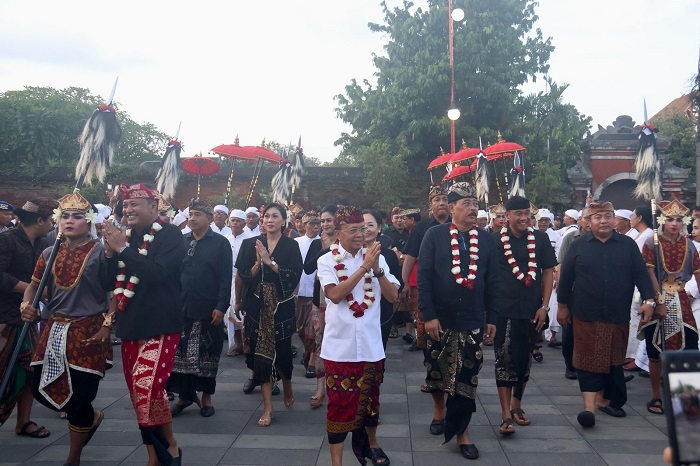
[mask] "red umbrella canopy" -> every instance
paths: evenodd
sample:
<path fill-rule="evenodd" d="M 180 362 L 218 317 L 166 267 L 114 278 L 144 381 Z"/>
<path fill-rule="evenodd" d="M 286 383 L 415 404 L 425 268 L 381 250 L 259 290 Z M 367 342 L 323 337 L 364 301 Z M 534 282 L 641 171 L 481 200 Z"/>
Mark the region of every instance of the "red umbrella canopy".
<path fill-rule="evenodd" d="M 524 147 L 519 144 L 512 142 L 499 142 L 488 147 L 484 150 L 484 154 L 488 157 L 489 160 L 495 160 L 502 157 L 492 158 L 492 156 L 499 155 L 506 158 L 513 157 L 516 151 L 526 153 L 527 151 Z"/>
<path fill-rule="evenodd" d="M 221 156 L 231 159 L 248 160 L 254 160 L 254 157 L 250 156 L 246 147 L 235 144 L 223 144 L 213 148 L 210 152 L 214 153 Z"/>
<path fill-rule="evenodd" d="M 220 171 L 220 165 L 211 158 L 205 158 L 200 155 L 182 159 L 182 167 L 186 172 L 198 175 L 211 175 Z"/>
<path fill-rule="evenodd" d="M 265 161 L 268 161 L 277 164 L 283 159 L 278 154 L 271 150 L 264 147 L 258 146 L 244 146 L 240 149 L 243 149 L 245 154 L 251 159 L 259 158 Z"/>
<path fill-rule="evenodd" d="M 451 158 L 454 154 L 448 153 L 450 154 L 444 154 L 437 157 L 428 165 L 427 170 L 429 171 L 434 169 L 440 166 L 445 165 L 450 162 Z"/>
<path fill-rule="evenodd" d="M 480 148 L 465 148 L 452 155 L 452 157 L 450 161 L 454 163 L 462 161 L 471 159 L 477 156 L 480 151 Z"/>
<path fill-rule="evenodd" d="M 460 176 L 476 171 L 476 161 L 470 165 L 466 165 L 457 167 L 444 176 L 443 180 L 451 180 L 455 179 Z"/>

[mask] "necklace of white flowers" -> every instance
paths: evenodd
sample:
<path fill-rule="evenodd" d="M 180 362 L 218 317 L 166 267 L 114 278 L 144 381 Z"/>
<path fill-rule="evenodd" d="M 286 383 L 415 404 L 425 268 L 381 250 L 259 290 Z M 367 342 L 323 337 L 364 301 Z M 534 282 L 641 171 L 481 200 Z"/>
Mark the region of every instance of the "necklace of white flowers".
<path fill-rule="evenodd" d="M 125 263 L 122 261 L 118 261 L 118 274 L 116 279 L 114 294 L 118 303 L 117 310 L 124 311 L 129 302 L 135 294 L 134 290 L 140 279 L 133 273 L 125 287 L 126 276 Z M 152 225 L 148 233 L 144 235 L 143 240 L 137 252 L 143 256 L 147 256 L 148 252 L 148 248 L 153 241 L 156 234 L 163 228 L 159 218 Z M 126 242 L 125 246 L 129 248 L 129 244 L 132 234 L 132 230 L 129 226 L 126 231 Z"/>

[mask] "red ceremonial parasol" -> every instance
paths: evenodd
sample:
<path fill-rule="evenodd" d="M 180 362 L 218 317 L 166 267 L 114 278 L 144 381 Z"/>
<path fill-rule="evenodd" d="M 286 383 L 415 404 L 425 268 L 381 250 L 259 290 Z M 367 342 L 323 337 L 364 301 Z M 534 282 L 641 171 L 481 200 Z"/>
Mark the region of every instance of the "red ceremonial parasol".
<path fill-rule="evenodd" d="M 471 159 L 476 157 L 481 150 L 478 148 L 465 148 L 452 155 L 451 162 L 454 163 L 463 161 Z"/>
<path fill-rule="evenodd" d="M 224 144 L 217 146 L 210 150 L 211 153 L 230 159 L 231 163 L 224 205 L 225 204 L 229 208 L 229 203 L 234 172 L 236 160 L 252 161 L 256 158 L 250 155 L 250 146 L 245 147 L 240 145 L 238 136 L 237 134 L 233 144 Z"/>
<path fill-rule="evenodd" d="M 444 154 L 437 157 L 431 161 L 427 168 L 428 171 L 432 170 L 440 166 L 445 165 L 451 161 L 451 158 L 456 154 Z"/>
<path fill-rule="evenodd" d="M 455 168 L 445 175 L 446 176 L 442 179 L 446 181 L 455 179 L 459 177 L 467 174 L 472 173 L 476 170 L 476 161 L 471 164 L 472 165 L 468 165 L 460 166 Z"/>
<path fill-rule="evenodd" d="M 503 141 L 505 142 L 500 142 L 487 147 L 484 152 L 487 156 L 489 160 L 496 160 L 504 157 L 506 158 L 514 156 L 516 151 L 520 152 L 525 153 L 527 152 L 525 148 L 519 144 L 512 142 L 507 142 Z M 499 155 L 502 156 L 497 158 L 491 156 L 496 156 Z"/>
<path fill-rule="evenodd" d="M 201 154 L 191 157 L 182 159 L 182 166 L 183 170 L 189 173 L 196 174 L 198 178 L 197 191 L 197 198 L 199 198 L 200 193 L 201 175 L 211 175 L 220 172 L 220 165 L 211 158 L 204 158 Z"/>
<path fill-rule="evenodd" d="M 248 207 L 252 199 L 253 193 L 259 177 L 263 162 L 269 162 L 279 164 L 282 162 L 283 158 L 275 152 L 265 147 L 265 141 L 264 138 L 260 146 L 245 146 L 242 148 L 247 156 L 249 156 L 251 160 L 256 160 L 256 165 L 248 194 L 246 200 L 246 208 Z"/>

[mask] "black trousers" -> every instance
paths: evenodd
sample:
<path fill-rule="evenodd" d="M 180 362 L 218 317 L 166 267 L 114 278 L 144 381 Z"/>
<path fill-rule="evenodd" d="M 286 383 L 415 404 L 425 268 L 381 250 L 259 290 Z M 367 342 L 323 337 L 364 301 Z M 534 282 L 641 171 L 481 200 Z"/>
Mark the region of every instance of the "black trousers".
<path fill-rule="evenodd" d="M 94 410 L 92 403 L 96 397 L 101 377 L 95 374 L 85 372 L 69 368 L 73 393 L 70 399 L 63 408 L 59 409 L 49 402 L 39 391 L 42 371 L 44 366 L 33 366 L 32 387 L 32 392 L 35 399 L 48 408 L 55 411 L 63 411 L 67 413 L 67 418 L 69 425 L 69 429 L 79 432 L 86 432 L 92 427 L 94 419 Z"/>
<path fill-rule="evenodd" d="M 627 394 L 626 385 L 623 368 L 622 366 L 611 366 L 609 373 L 603 374 L 580 370 L 578 372 L 579 387 L 581 392 L 597 392 L 603 390 L 603 394 L 604 398 L 610 401 L 610 406 L 614 408 L 620 408 L 627 402 Z"/>
<path fill-rule="evenodd" d="M 574 340 L 573 335 L 573 322 L 569 322 L 569 324 L 563 327 L 562 332 L 562 345 L 561 349 L 564 358 L 567 371 L 576 371 L 573 365 L 572 359 L 573 359 Z"/>

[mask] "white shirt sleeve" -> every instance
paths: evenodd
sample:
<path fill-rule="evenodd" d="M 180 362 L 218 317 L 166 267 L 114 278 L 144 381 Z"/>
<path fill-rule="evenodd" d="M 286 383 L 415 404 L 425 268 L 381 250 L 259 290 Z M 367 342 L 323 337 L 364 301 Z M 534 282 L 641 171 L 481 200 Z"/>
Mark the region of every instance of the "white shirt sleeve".
<path fill-rule="evenodd" d="M 335 270 L 330 264 L 332 262 L 336 262 L 331 259 L 330 261 L 326 260 L 328 259 L 327 254 L 318 259 L 317 266 L 317 276 L 322 287 L 325 291 L 325 286 L 332 284 L 339 285 L 339 280 Z"/>

